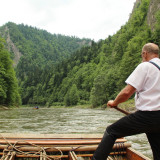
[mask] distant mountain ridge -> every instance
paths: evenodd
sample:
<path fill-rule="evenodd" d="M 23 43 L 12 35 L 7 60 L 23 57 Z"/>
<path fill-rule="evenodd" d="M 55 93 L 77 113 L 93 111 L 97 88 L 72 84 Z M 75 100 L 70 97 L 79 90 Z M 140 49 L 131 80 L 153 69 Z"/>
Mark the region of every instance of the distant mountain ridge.
<path fill-rule="evenodd" d="M 37 28 L 22 24 L 18 25 L 14 23 L 10 22 L 9 22 L 4 25 L 4 26 L 0 27 L 0 35 L 6 40 L 7 44 L 7 48 L 12 54 L 13 61 L 15 66 L 17 65 L 21 56 L 24 55 L 29 54 L 28 52 L 32 53 L 33 54 L 39 54 L 43 55 L 44 53 L 40 52 L 43 50 L 43 52 L 48 52 L 49 49 L 49 55 L 51 56 L 43 56 L 46 60 L 50 60 L 52 59 L 54 63 L 58 60 L 68 57 L 69 55 L 73 53 L 80 48 L 84 46 L 87 46 L 91 44 L 91 40 L 89 39 L 81 39 L 76 37 L 72 37 L 66 36 L 59 34 L 51 34 L 44 30 L 37 29 Z"/>

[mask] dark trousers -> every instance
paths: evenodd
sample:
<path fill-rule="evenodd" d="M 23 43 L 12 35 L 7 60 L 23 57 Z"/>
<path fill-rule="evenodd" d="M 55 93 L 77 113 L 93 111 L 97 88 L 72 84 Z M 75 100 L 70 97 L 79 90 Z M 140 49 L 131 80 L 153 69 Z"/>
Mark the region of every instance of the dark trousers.
<path fill-rule="evenodd" d="M 160 111 L 138 111 L 122 118 L 108 127 L 107 128 L 102 139 L 93 156 L 93 159 L 96 160 L 106 160 L 111 151 L 116 139 L 119 138 L 132 135 L 143 133 L 146 133 L 147 137 L 152 149 L 153 153 L 154 160 L 160 160 Z"/>

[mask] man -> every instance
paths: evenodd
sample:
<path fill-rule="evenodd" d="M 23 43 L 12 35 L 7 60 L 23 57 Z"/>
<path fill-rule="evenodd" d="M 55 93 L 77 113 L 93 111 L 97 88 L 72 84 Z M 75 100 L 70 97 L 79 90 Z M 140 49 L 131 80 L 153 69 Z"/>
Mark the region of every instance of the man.
<path fill-rule="evenodd" d="M 158 66 L 160 67 L 159 48 L 156 44 L 152 43 L 148 43 L 142 48 L 142 52 L 141 54 L 143 63 L 139 64 L 126 81 L 127 85 L 117 96 L 114 100 L 108 101 L 107 105 L 112 108 L 116 106 L 120 103 L 124 102 L 127 100 L 136 92 L 135 98 L 135 102 L 137 110 L 136 112 L 122 118 L 113 124 L 108 127 L 105 132 L 101 142 L 97 148 L 93 156 L 93 160 L 106 160 L 111 151 L 116 139 L 121 137 L 133 135 L 142 133 L 146 133 L 147 137 L 152 149 L 153 153 L 154 160 L 160 160 L 160 70 Z"/>

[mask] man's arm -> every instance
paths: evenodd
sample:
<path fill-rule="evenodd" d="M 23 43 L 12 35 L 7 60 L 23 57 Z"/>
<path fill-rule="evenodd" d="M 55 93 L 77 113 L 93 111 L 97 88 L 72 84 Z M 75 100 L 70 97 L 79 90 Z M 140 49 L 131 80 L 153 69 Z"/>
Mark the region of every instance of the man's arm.
<path fill-rule="evenodd" d="M 117 96 L 115 99 L 116 100 L 112 100 L 108 101 L 107 106 L 114 107 L 118 105 L 118 104 L 126 101 L 133 95 L 136 90 L 137 89 L 132 86 L 128 84 L 127 84 L 125 88 L 121 90 L 121 91 Z"/>

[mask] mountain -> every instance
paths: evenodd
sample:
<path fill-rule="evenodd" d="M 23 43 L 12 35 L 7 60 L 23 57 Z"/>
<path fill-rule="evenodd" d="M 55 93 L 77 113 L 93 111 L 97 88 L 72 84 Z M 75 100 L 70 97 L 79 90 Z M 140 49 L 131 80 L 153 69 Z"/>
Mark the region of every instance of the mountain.
<path fill-rule="evenodd" d="M 137 0 L 134 6 L 133 11 L 128 21 L 116 34 L 105 39 L 97 43 L 92 43 L 91 47 L 85 47 L 73 54 L 71 58 L 58 65 L 48 84 L 47 83 L 48 88 L 46 92 L 49 98 L 47 101 L 49 105 L 53 105 L 58 102 L 67 105 L 83 104 L 87 103 L 91 103 L 93 107 L 105 104 L 109 99 L 113 99 L 117 94 L 125 85 L 125 81 L 126 79 L 134 69 L 141 61 L 141 49 L 144 44 L 149 42 L 153 42 L 160 45 L 160 2 L 157 0 Z"/>
<path fill-rule="evenodd" d="M 47 77 L 45 73 L 51 74 L 55 64 L 60 62 L 68 57 L 72 54 L 77 50 L 84 46 L 87 46 L 91 44 L 91 39 L 82 39 L 75 37 L 71 37 L 58 34 L 51 34 L 44 30 L 42 30 L 29 26 L 21 24 L 19 25 L 9 22 L 0 28 L 0 35 L 5 39 L 6 43 L 6 49 L 11 53 L 11 57 L 13 60 L 13 65 L 15 68 L 17 77 L 19 81 L 19 85 L 21 89 L 22 100 L 23 104 L 30 103 L 30 96 L 33 96 L 33 89 Z M 35 101 L 32 103 L 36 103 Z"/>
<path fill-rule="evenodd" d="M 134 69 L 141 61 L 141 50 L 144 43 L 153 42 L 160 45 L 160 2 L 157 0 L 137 0 L 134 6 L 128 22 L 125 23 L 117 33 L 112 36 L 108 36 L 107 38 L 96 43 L 93 41 L 84 39 L 75 44 L 80 44 L 78 47 L 74 48 L 76 37 L 68 37 L 67 41 L 62 35 L 51 35 L 45 31 L 39 30 L 32 27 L 21 25 L 16 25 L 12 23 L 9 23 L 1 27 L 0 31 L 2 36 L 6 39 L 8 48 L 10 51 L 13 59 L 17 57 L 15 61 L 15 69 L 21 90 L 22 102 L 24 104 L 41 104 L 49 106 L 54 105 L 65 104 L 66 106 L 71 105 L 91 103 L 93 107 L 105 104 L 109 99 L 113 99 L 117 94 L 125 85 L 125 80 Z M 10 45 L 8 43 L 8 39 L 12 39 Z M 14 50 L 18 51 L 16 55 Z M 62 41 L 59 42 L 60 36 Z M 69 39 L 71 38 L 75 38 L 74 40 Z"/>
<path fill-rule="evenodd" d="M 45 64 L 51 63 L 49 62 L 54 63 L 63 60 L 75 51 L 83 46 L 88 45 L 90 45 L 91 41 L 90 39 L 81 39 L 74 37 L 65 36 L 58 34 L 51 34 L 44 30 L 37 29 L 37 28 L 26 25 L 21 24 L 19 25 L 14 24 L 16 23 L 9 22 L 8 23 L 1 27 L 0 28 L 0 35 L 6 40 L 7 44 L 7 49 L 12 53 L 12 57 L 14 61 L 14 65 L 16 66 L 17 65 L 19 61 L 21 56 L 27 56 L 30 54 L 33 58 L 34 59 L 38 59 L 40 55 L 42 59 L 43 59 L 41 63 Z"/>

